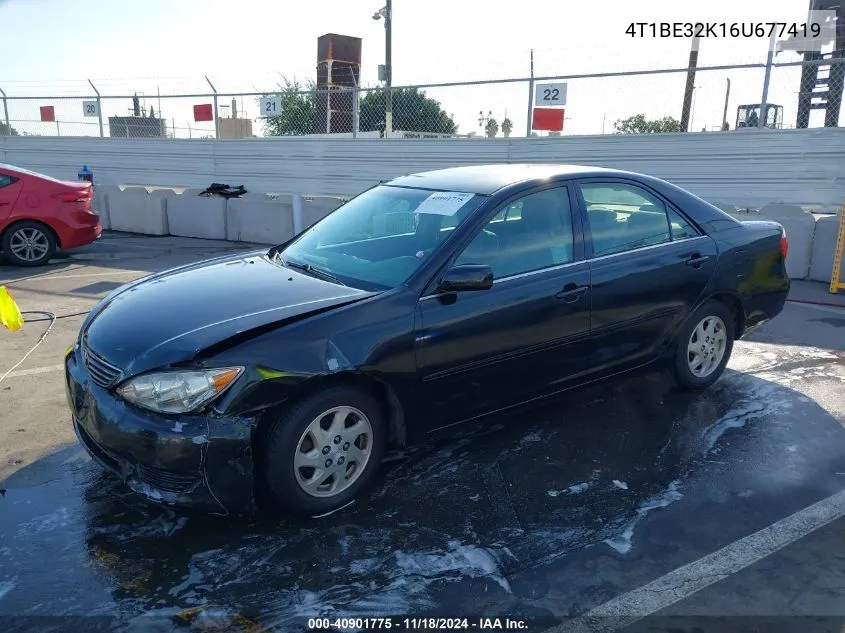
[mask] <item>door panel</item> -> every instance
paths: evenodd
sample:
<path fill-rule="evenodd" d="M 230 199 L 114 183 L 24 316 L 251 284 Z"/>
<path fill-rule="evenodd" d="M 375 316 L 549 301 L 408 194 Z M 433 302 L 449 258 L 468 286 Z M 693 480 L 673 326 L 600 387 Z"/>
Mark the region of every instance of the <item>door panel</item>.
<path fill-rule="evenodd" d="M 594 346 L 589 365 L 596 371 L 602 371 L 618 364 L 639 364 L 656 356 L 668 342 L 668 337 L 698 301 L 714 272 L 716 260 L 716 245 L 709 237 L 702 236 L 597 259 L 591 261 L 592 326 Z"/>
<path fill-rule="evenodd" d="M 419 387 L 433 414 L 430 430 L 512 405 L 559 388 L 560 383 L 577 377 L 585 368 L 590 326 L 589 301 L 589 267 L 584 260 L 580 224 L 571 211 L 572 199 L 566 186 L 548 186 L 511 199 L 488 215 L 487 221 L 452 259 L 451 265 L 473 264 L 490 266 L 495 281 L 489 290 L 438 294 L 420 299 L 416 335 Z"/>
<path fill-rule="evenodd" d="M 418 372 L 424 400 L 433 411 L 432 429 L 505 407 L 560 388 L 563 382 L 576 379 L 585 369 L 590 329 L 589 296 L 589 268 L 585 261 L 498 282 L 490 290 L 458 293 L 450 296 L 425 298 L 420 302 L 417 341 Z"/>
<path fill-rule="evenodd" d="M 713 239 L 699 233 L 680 213 L 655 193 L 638 183 L 621 179 L 591 179 L 578 182 L 577 199 L 583 221 L 589 228 L 588 250 L 591 273 L 591 309 L 593 348 L 588 365 L 595 371 L 620 370 L 625 366 L 641 364 L 656 357 L 667 345 L 677 326 L 697 303 L 715 271 L 717 248 Z"/>

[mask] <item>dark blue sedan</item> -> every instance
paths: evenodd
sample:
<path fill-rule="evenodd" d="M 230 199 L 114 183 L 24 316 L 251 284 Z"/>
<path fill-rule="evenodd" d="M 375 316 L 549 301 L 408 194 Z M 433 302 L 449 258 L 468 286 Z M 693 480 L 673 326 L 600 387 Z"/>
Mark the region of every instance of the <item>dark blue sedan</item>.
<path fill-rule="evenodd" d="M 740 222 L 692 194 L 661 180 L 629 172 L 577 166 L 501 165 L 449 169 L 406 176 L 369 189 L 287 243 L 265 250 L 213 259 L 150 276 L 115 290 L 92 310 L 66 360 L 68 398 L 78 438 L 94 458 L 147 497 L 167 503 L 205 506 L 228 512 L 250 511 L 263 504 L 314 517 L 350 503 L 372 482 L 387 447 L 415 442 L 436 430 L 549 397 L 585 383 L 645 366 L 669 367 L 680 388 L 705 389 L 722 374 L 736 338 L 781 312 L 790 285 L 783 268 L 788 246 L 782 226 L 772 222 Z"/>

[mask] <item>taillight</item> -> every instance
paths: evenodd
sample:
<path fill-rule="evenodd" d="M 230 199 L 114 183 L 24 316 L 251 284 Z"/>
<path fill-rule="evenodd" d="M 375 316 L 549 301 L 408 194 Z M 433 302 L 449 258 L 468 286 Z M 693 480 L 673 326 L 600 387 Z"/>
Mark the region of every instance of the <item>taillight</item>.
<path fill-rule="evenodd" d="M 782 228 L 781 246 L 781 250 L 784 261 L 787 257 L 788 251 L 788 242 L 785 229 Z"/>
<path fill-rule="evenodd" d="M 82 190 L 78 191 L 70 191 L 58 193 L 53 195 L 53 198 L 65 202 L 77 202 L 91 199 L 90 198 L 90 194 L 88 190 Z"/>

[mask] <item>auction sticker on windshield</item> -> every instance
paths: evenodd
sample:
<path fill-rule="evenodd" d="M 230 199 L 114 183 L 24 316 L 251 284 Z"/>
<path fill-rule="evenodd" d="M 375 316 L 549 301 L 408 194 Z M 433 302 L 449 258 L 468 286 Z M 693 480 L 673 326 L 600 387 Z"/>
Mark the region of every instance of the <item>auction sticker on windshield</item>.
<path fill-rule="evenodd" d="M 474 193 L 446 192 L 436 192 L 427 197 L 415 210 L 416 213 L 443 215 L 446 216 L 453 216 L 467 202 L 474 197 Z"/>

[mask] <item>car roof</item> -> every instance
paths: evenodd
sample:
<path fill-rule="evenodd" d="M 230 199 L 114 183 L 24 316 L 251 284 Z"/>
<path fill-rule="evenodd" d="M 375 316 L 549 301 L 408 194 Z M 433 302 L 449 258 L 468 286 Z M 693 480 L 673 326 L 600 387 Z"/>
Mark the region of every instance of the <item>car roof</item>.
<path fill-rule="evenodd" d="M 567 176 L 575 177 L 608 176 L 613 175 L 630 177 L 641 175 L 619 170 L 599 167 L 567 164 L 494 164 L 486 165 L 464 166 L 416 173 L 396 178 L 385 183 L 387 185 L 490 195 L 507 186 L 530 181 L 540 182 L 549 179 Z"/>
<path fill-rule="evenodd" d="M 26 176 L 56 183 L 68 184 L 68 181 L 63 181 L 52 177 L 45 174 L 14 166 L 2 163 L 0 163 L 0 169 L 14 173 L 21 176 Z"/>

